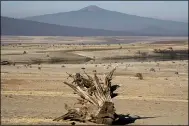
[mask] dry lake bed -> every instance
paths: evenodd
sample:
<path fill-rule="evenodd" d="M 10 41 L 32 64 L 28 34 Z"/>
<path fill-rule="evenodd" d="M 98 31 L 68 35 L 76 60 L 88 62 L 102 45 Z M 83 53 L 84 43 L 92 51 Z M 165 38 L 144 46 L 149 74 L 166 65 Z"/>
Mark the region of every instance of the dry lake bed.
<path fill-rule="evenodd" d="M 8 61 L 11 65 L 1 65 L 1 124 L 70 124 L 70 122 L 64 121 L 56 122 L 51 120 L 68 112 L 64 108 L 64 103 L 72 104 L 77 100 L 77 95 L 66 85 L 62 82 L 66 81 L 68 76 L 66 72 L 73 74 L 77 72 L 83 73 L 83 68 L 91 76 L 95 69 L 99 77 L 103 76 L 117 66 L 112 82 L 121 86 L 116 92 L 120 94 L 112 101 L 114 101 L 117 113 L 124 114 L 138 115 L 144 117 L 157 117 L 137 120 L 130 125 L 159 125 L 163 124 L 170 125 L 188 125 L 188 41 L 176 39 L 172 40 L 169 36 L 169 41 L 165 38 L 161 39 L 157 38 L 157 42 L 151 43 L 152 39 L 148 38 L 149 42 L 145 39 L 137 38 L 137 43 L 130 43 L 131 41 L 125 37 L 105 37 L 57 37 L 19 37 L 3 36 L 1 46 L 1 61 Z M 142 73 L 143 81 L 135 77 L 136 73 Z M 100 41 L 102 44 L 95 45 L 94 43 Z M 112 44 L 114 40 L 118 44 Z M 76 43 L 74 44 L 67 44 L 69 43 Z"/>

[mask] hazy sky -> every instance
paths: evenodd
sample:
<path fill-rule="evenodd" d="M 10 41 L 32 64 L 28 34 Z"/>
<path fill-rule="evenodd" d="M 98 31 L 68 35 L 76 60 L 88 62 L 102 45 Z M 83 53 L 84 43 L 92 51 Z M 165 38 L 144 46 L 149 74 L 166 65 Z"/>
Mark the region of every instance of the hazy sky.
<path fill-rule="evenodd" d="M 188 1 L 1 1 L 1 15 L 4 16 L 19 18 L 38 15 L 55 13 L 60 12 L 65 12 L 80 9 L 90 5 L 96 5 L 102 8 L 110 10 L 115 11 L 141 16 L 147 17 L 151 17 L 168 20 L 183 21 L 188 21 Z"/>

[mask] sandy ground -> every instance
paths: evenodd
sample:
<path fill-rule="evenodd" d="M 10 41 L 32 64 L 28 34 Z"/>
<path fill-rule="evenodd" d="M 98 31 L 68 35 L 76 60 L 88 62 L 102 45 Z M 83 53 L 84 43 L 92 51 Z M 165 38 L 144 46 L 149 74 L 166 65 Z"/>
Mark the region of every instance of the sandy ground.
<path fill-rule="evenodd" d="M 136 120 L 132 125 L 162 125 L 160 124 L 184 125 L 188 125 L 188 60 L 160 61 L 153 61 L 149 62 L 145 61 L 141 62 L 132 61 L 128 61 L 124 59 L 119 62 L 106 62 L 102 59 L 106 57 L 113 57 L 127 55 L 135 55 L 138 50 L 140 50 L 151 53 L 153 49 L 158 48 L 164 49 L 171 46 L 174 49 L 188 49 L 187 43 L 181 44 L 160 44 L 156 45 L 152 44 L 136 44 L 133 46 L 132 44 L 112 45 L 85 46 L 79 45 L 65 45 L 53 44 L 55 45 L 31 44 L 13 45 L 2 46 L 1 53 L 1 59 L 17 62 L 15 66 L 11 65 L 1 65 L 1 124 L 8 124 L 70 124 L 70 122 L 65 121 L 55 122 L 51 120 L 67 112 L 64 108 L 64 103 L 73 104 L 78 96 L 67 86 L 62 83 L 67 80 L 67 76 L 66 72 L 70 73 L 83 72 L 82 67 L 84 67 L 86 72 L 92 75 L 92 70 L 97 70 L 98 75 L 103 78 L 104 75 L 116 66 L 117 68 L 114 76 L 112 82 L 121 86 L 117 91 L 120 94 L 112 101 L 114 101 L 117 113 L 124 114 L 138 115 L 144 117 L 157 117 L 153 118 Z M 32 57 L 37 57 L 43 59 L 48 54 L 52 57 L 64 58 L 67 62 L 74 59 L 83 61 L 87 57 L 91 58 L 95 57 L 99 62 L 96 62 L 92 60 L 81 63 L 66 63 L 50 64 L 52 63 L 32 64 L 31 67 L 23 65 L 30 63 Z M 141 72 L 143 74 L 144 80 L 139 80 L 134 74 Z M 150 68 L 154 68 L 155 72 L 150 71 Z M 27 54 L 23 54 L 23 51 L 27 51 Z M 41 70 L 37 69 L 41 66 Z M 174 73 L 178 71 L 178 75 Z"/>

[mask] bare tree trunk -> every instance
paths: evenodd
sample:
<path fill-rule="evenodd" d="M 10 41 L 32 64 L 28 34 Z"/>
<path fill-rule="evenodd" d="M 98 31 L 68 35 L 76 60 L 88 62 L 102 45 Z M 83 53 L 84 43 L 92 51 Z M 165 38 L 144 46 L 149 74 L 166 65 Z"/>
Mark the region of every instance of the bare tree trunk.
<path fill-rule="evenodd" d="M 115 91 L 118 86 L 112 85 L 111 82 L 113 74 L 116 69 L 115 67 L 111 72 L 106 75 L 104 83 L 103 81 L 102 83 L 94 72 L 94 77 L 89 76 L 84 70 L 86 77 L 83 76 L 78 73 L 75 75 L 68 74 L 73 79 L 72 83 L 65 82 L 63 83 L 71 87 L 80 97 L 80 98 L 76 104 L 80 104 L 81 106 L 77 108 L 71 108 L 66 105 L 65 106 L 68 112 L 64 115 L 55 119 L 54 120 L 54 121 L 65 120 L 71 120 L 84 122 L 88 121 L 100 124 L 112 124 L 112 122 L 116 119 L 116 115 L 115 111 L 114 104 L 111 99 L 116 95 L 112 92 Z"/>

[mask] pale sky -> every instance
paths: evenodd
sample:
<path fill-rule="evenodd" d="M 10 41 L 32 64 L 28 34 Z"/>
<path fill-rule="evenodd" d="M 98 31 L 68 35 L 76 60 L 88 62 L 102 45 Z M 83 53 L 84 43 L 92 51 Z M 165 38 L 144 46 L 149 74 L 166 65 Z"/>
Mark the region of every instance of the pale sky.
<path fill-rule="evenodd" d="M 87 6 L 92 5 L 96 5 L 102 8 L 109 10 L 116 11 L 129 14 L 141 16 L 146 17 L 150 17 L 162 19 L 166 20 L 183 21 L 185 22 L 188 21 L 188 1 L 1 1 L 1 15 L 4 16 L 17 18 L 21 18 L 25 17 L 32 16 L 62 12 L 66 12 L 74 10 L 78 10 Z"/>

